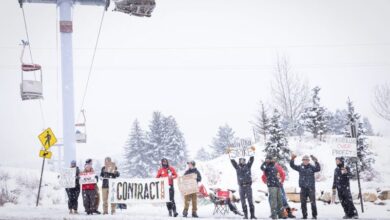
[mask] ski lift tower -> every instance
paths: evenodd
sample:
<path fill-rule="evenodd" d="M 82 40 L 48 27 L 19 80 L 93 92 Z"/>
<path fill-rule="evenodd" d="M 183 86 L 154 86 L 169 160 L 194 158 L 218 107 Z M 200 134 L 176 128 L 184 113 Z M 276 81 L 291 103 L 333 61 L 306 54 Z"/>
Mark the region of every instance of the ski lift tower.
<path fill-rule="evenodd" d="M 59 21 L 61 45 L 61 65 L 62 87 L 63 130 L 64 163 L 66 167 L 72 160 L 76 160 L 76 149 L 75 126 L 74 90 L 73 81 L 73 59 L 72 36 L 73 29 L 72 16 L 72 8 L 74 3 L 75 4 L 97 6 L 104 6 L 106 10 L 110 4 L 110 0 L 17 0 L 22 8 L 24 3 L 32 3 L 55 4 L 59 7 Z"/>

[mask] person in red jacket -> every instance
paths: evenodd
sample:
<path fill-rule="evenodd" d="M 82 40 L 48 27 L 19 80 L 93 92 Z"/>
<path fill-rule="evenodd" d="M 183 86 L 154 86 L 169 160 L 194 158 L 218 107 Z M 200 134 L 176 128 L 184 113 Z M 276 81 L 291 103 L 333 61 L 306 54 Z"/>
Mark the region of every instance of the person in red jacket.
<path fill-rule="evenodd" d="M 168 177 L 169 181 L 169 194 L 170 202 L 167 202 L 167 207 L 169 214 L 169 216 L 172 216 L 177 217 L 178 215 L 177 210 L 176 212 L 176 207 L 174 199 L 174 186 L 173 181 L 176 177 L 177 179 L 177 174 L 175 170 L 172 166 L 169 166 L 169 163 L 167 159 L 165 158 L 164 157 L 161 161 L 161 167 L 158 171 L 156 178 L 167 177 Z"/>
<path fill-rule="evenodd" d="M 276 163 L 275 162 L 275 166 L 278 172 L 278 176 L 281 184 L 281 188 L 282 196 L 283 206 L 286 210 L 287 212 L 288 218 L 295 218 L 295 217 L 292 213 L 292 211 L 287 201 L 286 195 L 284 189 L 283 184 L 285 180 L 286 176 L 285 172 L 280 164 Z M 262 180 L 266 185 L 267 181 L 267 178 L 264 172 L 263 171 Z"/>
<path fill-rule="evenodd" d="M 82 184 L 82 189 L 83 203 L 85 210 L 86 211 L 88 215 L 93 215 L 91 214 L 96 213 L 96 183 L 90 183 L 88 184 Z M 85 166 L 84 171 L 84 173 L 94 173 L 94 171 L 92 167 L 92 165 L 87 163 Z M 97 176 L 94 177 L 97 179 Z"/>

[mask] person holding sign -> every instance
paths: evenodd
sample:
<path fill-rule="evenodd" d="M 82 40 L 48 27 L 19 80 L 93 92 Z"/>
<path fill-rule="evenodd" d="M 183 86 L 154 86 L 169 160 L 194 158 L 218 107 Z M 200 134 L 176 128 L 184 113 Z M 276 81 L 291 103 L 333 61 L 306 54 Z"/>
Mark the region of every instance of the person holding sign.
<path fill-rule="evenodd" d="M 244 158 L 239 158 L 239 164 L 233 159 L 231 159 L 231 162 L 236 171 L 237 175 L 237 179 L 239 187 L 239 191 L 241 203 L 244 215 L 244 219 L 248 219 L 248 213 L 246 201 L 247 200 L 249 205 L 250 213 L 250 218 L 252 219 L 256 219 L 255 214 L 255 210 L 253 202 L 252 187 L 251 188 L 252 183 L 251 168 L 254 161 L 254 156 L 251 156 L 248 163 L 246 163 L 246 159 Z M 254 151 L 256 149 L 253 147 L 250 148 Z"/>
<path fill-rule="evenodd" d="M 91 215 L 97 211 L 96 208 L 96 183 L 98 178 L 96 176 L 91 164 L 87 163 L 84 168 L 84 172 L 80 174 L 80 181 L 82 184 L 82 192 L 84 208 L 88 215 Z"/>
<path fill-rule="evenodd" d="M 161 167 L 158 171 L 156 178 L 167 177 L 168 177 L 169 185 L 169 196 L 170 202 L 167 202 L 167 207 L 169 214 L 169 216 L 173 216 L 177 218 L 178 214 L 176 210 L 176 205 L 174 199 L 174 187 L 173 180 L 177 178 L 177 174 L 175 169 L 171 166 L 169 166 L 169 163 L 167 159 L 165 158 L 164 157 L 161 161 Z"/>
<path fill-rule="evenodd" d="M 115 163 L 112 162 L 110 157 L 106 157 L 105 160 L 105 166 L 102 167 L 100 176 L 103 178 L 102 185 L 102 189 L 103 209 L 103 215 L 108 213 L 108 206 L 109 186 L 109 179 L 113 179 L 119 177 L 119 173 L 115 164 Z M 111 203 L 111 215 L 115 214 L 116 203 Z"/>
<path fill-rule="evenodd" d="M 80 192 L 80 188 L 79 177 L 80 172 L 79 167 L 76 166 L 76 161 L 72 159 L 70 168 L 75 168 L 76 170 L 75 183 L 75 187 L 73 188 L 67 188 L 65 189 L 68 197 L 68 202 L 69 214 L 78 214 L 78 200 Z"/>
<path fill-rule="evenodd" d="M 183 217 L 187 217 L 188 213 L 189 205 L 190 205 L 190 201 L 192 201 L 192 217 L 197 218 L 198 218 L 197 211 L 197 193 L 192 193 L 184 196 L 185 201 L 185 204 L 183 212 Z M 188 166 L 188 170 L 186 171 L 185 171 L 184 175 L 196 174 L 196 179 L 198 184 L 201 180 L 201 176 L 200 173 L 195 166 L 196 165 L 195 161 L 189 161 L 191 162 L 187 162 Z"/>
<path fill-rule="evenodd" d="M 315 172 L 319 172 L 321 169 L 320 165 L 318 162 L 317 158 L 312 155 L 310 157 L 315 162 L 315 166 L 310 164 L 310 159 L 308 155 L 303 156 L 302 160 L 302 164 L 298 166 L 293 162 L 297 156 L 294 154 L 292 154 L 290 162 L 290 167 L 295 170 L 299 172 L 299 186 L 301 189 L 300 193 L 300 197 L 303 219 L 307 219 L 307 198 L 309 197 L 311 205 L 313 219 L 317 219 L 317 211 L 315 195 L 315 175 L 314 177 Z"/>
<path fill-rule="evenodd" d="M 336 163 L 337 167 L 335 169 L 334 173 L 334 177 L 332 189 L 333 191 L 332 202 L 334 202 L 336 193 L 336 188 L 337 190 L 338 196 L 342 206 L 344 210 L 345 215 L 342 219 L 358 219 L 358 214 L 356 209 L 353 203 L 353 201 L 350 188 L 350 184 L 349 179 L 350 179 L 352 175 L 349 167 L 344 165 L 344 157 L 337 157 L 336 159 Z"/>

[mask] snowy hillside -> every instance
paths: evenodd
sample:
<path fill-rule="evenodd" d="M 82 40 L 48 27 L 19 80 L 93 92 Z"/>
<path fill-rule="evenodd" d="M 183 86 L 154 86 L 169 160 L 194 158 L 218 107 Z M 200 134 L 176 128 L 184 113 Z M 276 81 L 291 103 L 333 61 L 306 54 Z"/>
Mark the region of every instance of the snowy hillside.
<path fill-rule="evenodd" d="M 35 170 L 4 167 L 0 167 L 2 189 L 7 189 L 15 198 L 14 203 L 6 203 L 0 210 L 0 219 L 126 219 L 130 218 L 139 219 L 166 219 L 167 215 L 165 204 L 157 205 L 133 205 L 124 210 L 119 210 L 115 216 L 86 216 L 83 211 L 81 195 L 79 199 L 79 210 L 81 214 L 77 216 L 68 214 L 65 191 L 59 187 L 56 172 L 45 171 L 42 192 L 42 196 L 39 207 L 35 208 L 38 180 L 40 170 Z M 329 192 L 332 185 L 332 176 L 335 165 L 328 144 L 307 138 L 302 141 L 297 138 L 289 138 L 289 144 L 291 148 L 298 156 L 296 163 L 300 161 L 299 157 L 305 154 L 312 154 L 318 157 L 323 169 L 321 174 L 322 178 L 317 183 L 317 194 L 321 191 Z M 210 161 L 197 163 L 203 177 L 203 182 L 207 188 L 214 187 L 237 189 L 236 175 L 227 154 Z M 371 143 L 370 147 L 378 155 L 374 167 L 380 174 L 376 180 L 371 182 L 362 182 L 363 192 L 375 192 L 377 188 L 390 189 L 390 172 L 388 168 L 390 161 L 389 157 L 383 156 L 387 154 L 390 149 L 390 140 L 378 137 L 369 138 Z M 257 190 L 267 191 L 267 187 L 260 180 L 261 174 L 260 167 L 261 161 L 264 157 L 263 146 L 257 144 L 254 166 L 252 168 L 254 196 L 257 202 L 256 207 L 256 215 L 260 218 L 267 218 L 269 214 L 269 206 L 264 193 Z M 390 205 L 388 199 L 383 206 L 368 202 L 365 203 L 365 213 L 360 213 L 360 207 L 357 205 L 361 218 L 390 219 Z M 318 202 L 319 218 L 332 219 L 340 218 L 343 214 L 341 206 L 332 204 L 328 205 L 322 202 Z M 230 213 L 227 217 L 213 216 L 213 204 L 199 206 L 199 216 L 209 218 L 230 219 L 241 218 Z M 298 173 L 290 170 L 288 179 L 285 183 L 285 188 L 293 188 L 298 186 Z M 181 196 L 177 190 L 176 200 L 180 215 L 183 205 Z M 353 195 L 357 194 L 357 184 L 355 180 L 351 183 Z M 290 206 L 300 209 L 300 203 L 291 203 Z M 301 217 L 300 210 L 296 216 Z"/>

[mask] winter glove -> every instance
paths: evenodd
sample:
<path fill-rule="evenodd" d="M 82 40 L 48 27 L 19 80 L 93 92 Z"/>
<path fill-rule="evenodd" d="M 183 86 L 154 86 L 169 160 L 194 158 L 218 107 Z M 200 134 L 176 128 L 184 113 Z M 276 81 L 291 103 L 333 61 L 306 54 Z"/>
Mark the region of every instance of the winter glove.
<path fill-rule="evenodd" d="M 347 170 L 344 166 L 342 169 L 341 167 L 341 173 L 343 174 L 347 174 Z"/>
<path fill-rule="evenodd" d="M 298 156 L 297 155 L 296 156 L 293 152 L 291 155 L 291 160 L 296 160 L 294 159 Z"/>
<path fill-rule="evenodd" d="M 311 159 L 315 162 L 318 162 L 318 160 L 315 156 L 311 155 L 310 154 Z"/>

